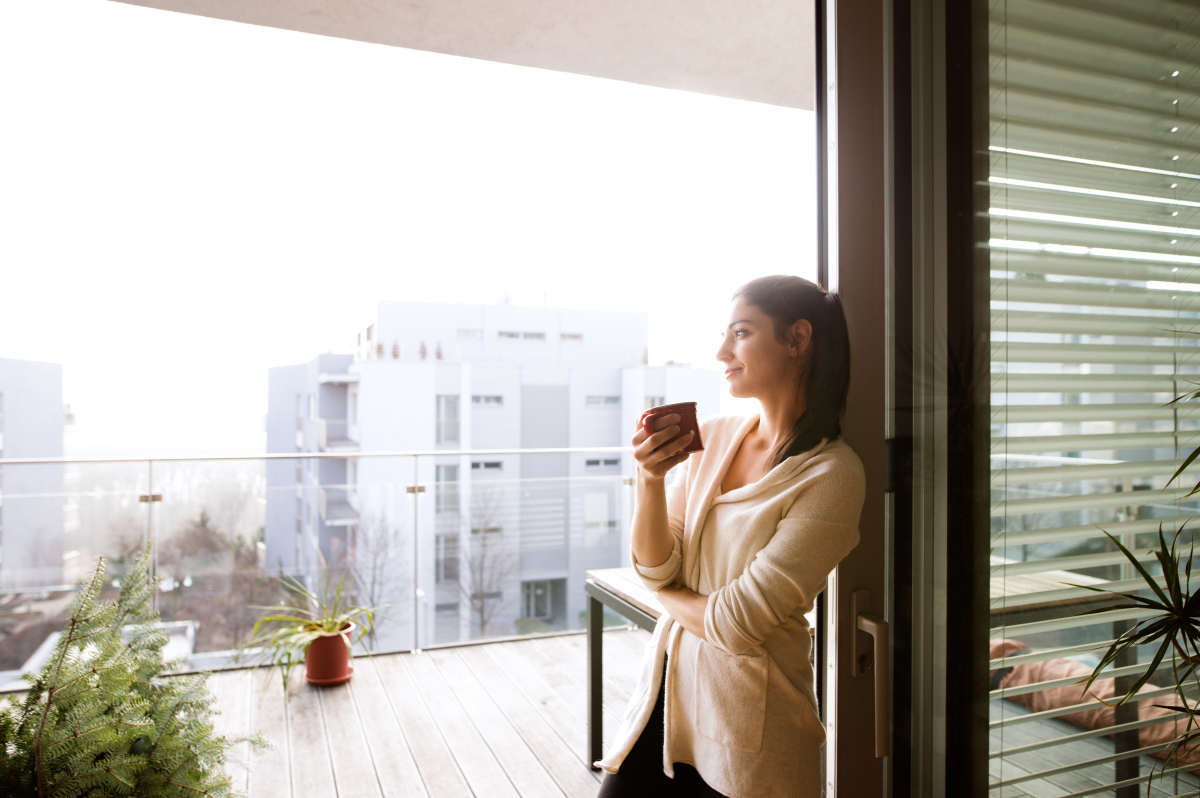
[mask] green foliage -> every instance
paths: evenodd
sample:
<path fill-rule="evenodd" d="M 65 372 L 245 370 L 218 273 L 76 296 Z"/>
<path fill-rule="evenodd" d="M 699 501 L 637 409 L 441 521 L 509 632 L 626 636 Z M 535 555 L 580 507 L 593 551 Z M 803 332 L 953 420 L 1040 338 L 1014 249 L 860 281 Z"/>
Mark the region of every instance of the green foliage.
<path fill-rule="evenodd" d="M 1193 592 L 1190 585 L 1194 544 L 1189 544 L 1185 555 L 1177 544 L 1186 525 L 1179 527 L 1168 546 L 1160 524 L 1156 557 L 1163 574 L 1158 579 L 1147 570 L 1137 556 L 1112 535 L 1104 532 L 1141 576 L 1151 594 L 1147 596 L 1114 592 L 1092 586 L 1074 585 L 1088 590 L 1119 596 L 1124 602 L 1087 611 L 1080 615 L 1131 609 L 1150 613 L 1112 642 L 1085 684 L 1085 691 L 1131 648 L 1144 645 L 1158 645 L 1156 653 L 1146 668 L 1123 696 L 1118 696 L 1114 705 L 1099 699 L 1108 706 L 1120 705 L 1132 700 L 1171 653 L 1170 666 L 1174 681 L 1173 691 L 1177 704 L 1160 706 L 1180 713 L 1188 718 L 1184 729 L 1165 751 L 1163 770 L 1179 750 L 1189 750 L 1200 743 L 1200 707 L 1184 698 L 1185 687 L 1190 686 L 1200 691 L 1197 669 L 1200 664 L 1200 586 Z"/>
<path fill-rule="evenodd" d="M 26 696 L 0 705 L 0 795 L 60 798 L 115 796 L 209 796 L 217 798 L 234 795 L 224 765 L 233 747 L 247 741 L 258 748 L 266 744 L 260 737 L 227 737 L 214 734 L 212 720 L 214 699 L 206 688 L 207 675 L 167 678 L 166 673 L 178 663 L 164 662 L 161 654 L 169 636 L 156 625 L 160 617 L 151 605 L 154 589 L 149 572 L 150 554 L 146 545 L 125 577 L 116 603 L 99 600 L 104 581 L 104 558 L 70 606 L 70 617 L 47 664 L 32 681 Z"/>
<path fill-rule="evenodd" d="M 274 612 L 257 620 L 250 639 L 239 651 L 238 657 L 257 651 L 259 664 L 281 667 L 284 689 L 286 693 L 290 669 L 303 661 L 309 644 L 322 635 L 340 633 L 347 647 L 352 649 L 352 624 L 357 624 L 359 641 L 365 635 L 374 633 L 376 615 L 387 606 L 369 607 L 350 604 L 346 592 L 347 577 L 343 575 L 332 589 L 328 581 L 324 580 L 319 593 L 313 593 L 299 580 L 289 574 L 280 574 L 279 583 L 290 593 L 298 606 L 260 606 L 255 608 Z"/>

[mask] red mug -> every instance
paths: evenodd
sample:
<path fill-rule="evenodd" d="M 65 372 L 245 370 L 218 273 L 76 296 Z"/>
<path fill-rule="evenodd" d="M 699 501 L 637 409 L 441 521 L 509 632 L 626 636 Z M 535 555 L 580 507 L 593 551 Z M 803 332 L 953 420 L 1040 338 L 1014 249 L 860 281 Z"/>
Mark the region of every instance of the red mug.
<path fill-rule="evenodd" d="M 679 436 L 691 432 L 693 436 L 691 441 L 680 453 L 688 453 L 703 451 L 697 415 L 697 406 L 695 402 L 684 402 L 650 408 L 641 415 L 639 423 L 648 435 L 655 434 L 654 420 L 659 417 L 677 413 L 681 418 L 678 424 L 680 429 Z"/>

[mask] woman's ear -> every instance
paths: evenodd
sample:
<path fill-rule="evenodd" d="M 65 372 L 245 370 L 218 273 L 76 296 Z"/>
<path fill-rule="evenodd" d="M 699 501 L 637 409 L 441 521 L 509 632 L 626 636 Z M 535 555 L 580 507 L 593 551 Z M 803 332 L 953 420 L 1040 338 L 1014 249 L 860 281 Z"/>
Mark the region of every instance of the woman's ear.
<path fill-rule="evenodd" d="M 811 348 L 812 330 L 812 325 L 807 319 L 799 319 L 792 326 L 790 331 L 791 335 L 790 354 L 794 357 L 803 359 L 807 356 Z"/>

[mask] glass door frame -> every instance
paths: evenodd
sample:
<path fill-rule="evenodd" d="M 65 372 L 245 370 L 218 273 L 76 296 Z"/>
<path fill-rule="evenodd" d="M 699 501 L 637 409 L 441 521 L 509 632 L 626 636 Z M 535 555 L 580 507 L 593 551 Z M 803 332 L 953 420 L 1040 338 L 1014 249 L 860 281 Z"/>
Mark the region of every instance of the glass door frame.
<path fill-rule="evenodd" d="M 929 796 L 987 795 L 988 749 L 988 611 L 989 318 L 988 309 L 988 146 L 987 3 L 982 0 L 892 0 L 895 48 L 892 125 L 896 263 L 891 304 L 894 319 L 893 412 L 899 455 L 894 458 L 893 597 L 902 611 L 893 623 L 895 726 L 894 794 Z"/>

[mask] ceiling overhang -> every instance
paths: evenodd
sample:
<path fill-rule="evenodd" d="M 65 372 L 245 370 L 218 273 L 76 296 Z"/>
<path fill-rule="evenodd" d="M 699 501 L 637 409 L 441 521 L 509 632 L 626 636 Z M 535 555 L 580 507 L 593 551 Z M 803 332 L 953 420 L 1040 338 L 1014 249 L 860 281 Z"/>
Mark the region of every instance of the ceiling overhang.
<path fill-rule="evenodd" d="M 813 0 L 592 0 L 283 0 L 121 0 L 136 5 L 294 31 L 558 71 L 809 110 L 813 108 L 814 24 Z"/>

